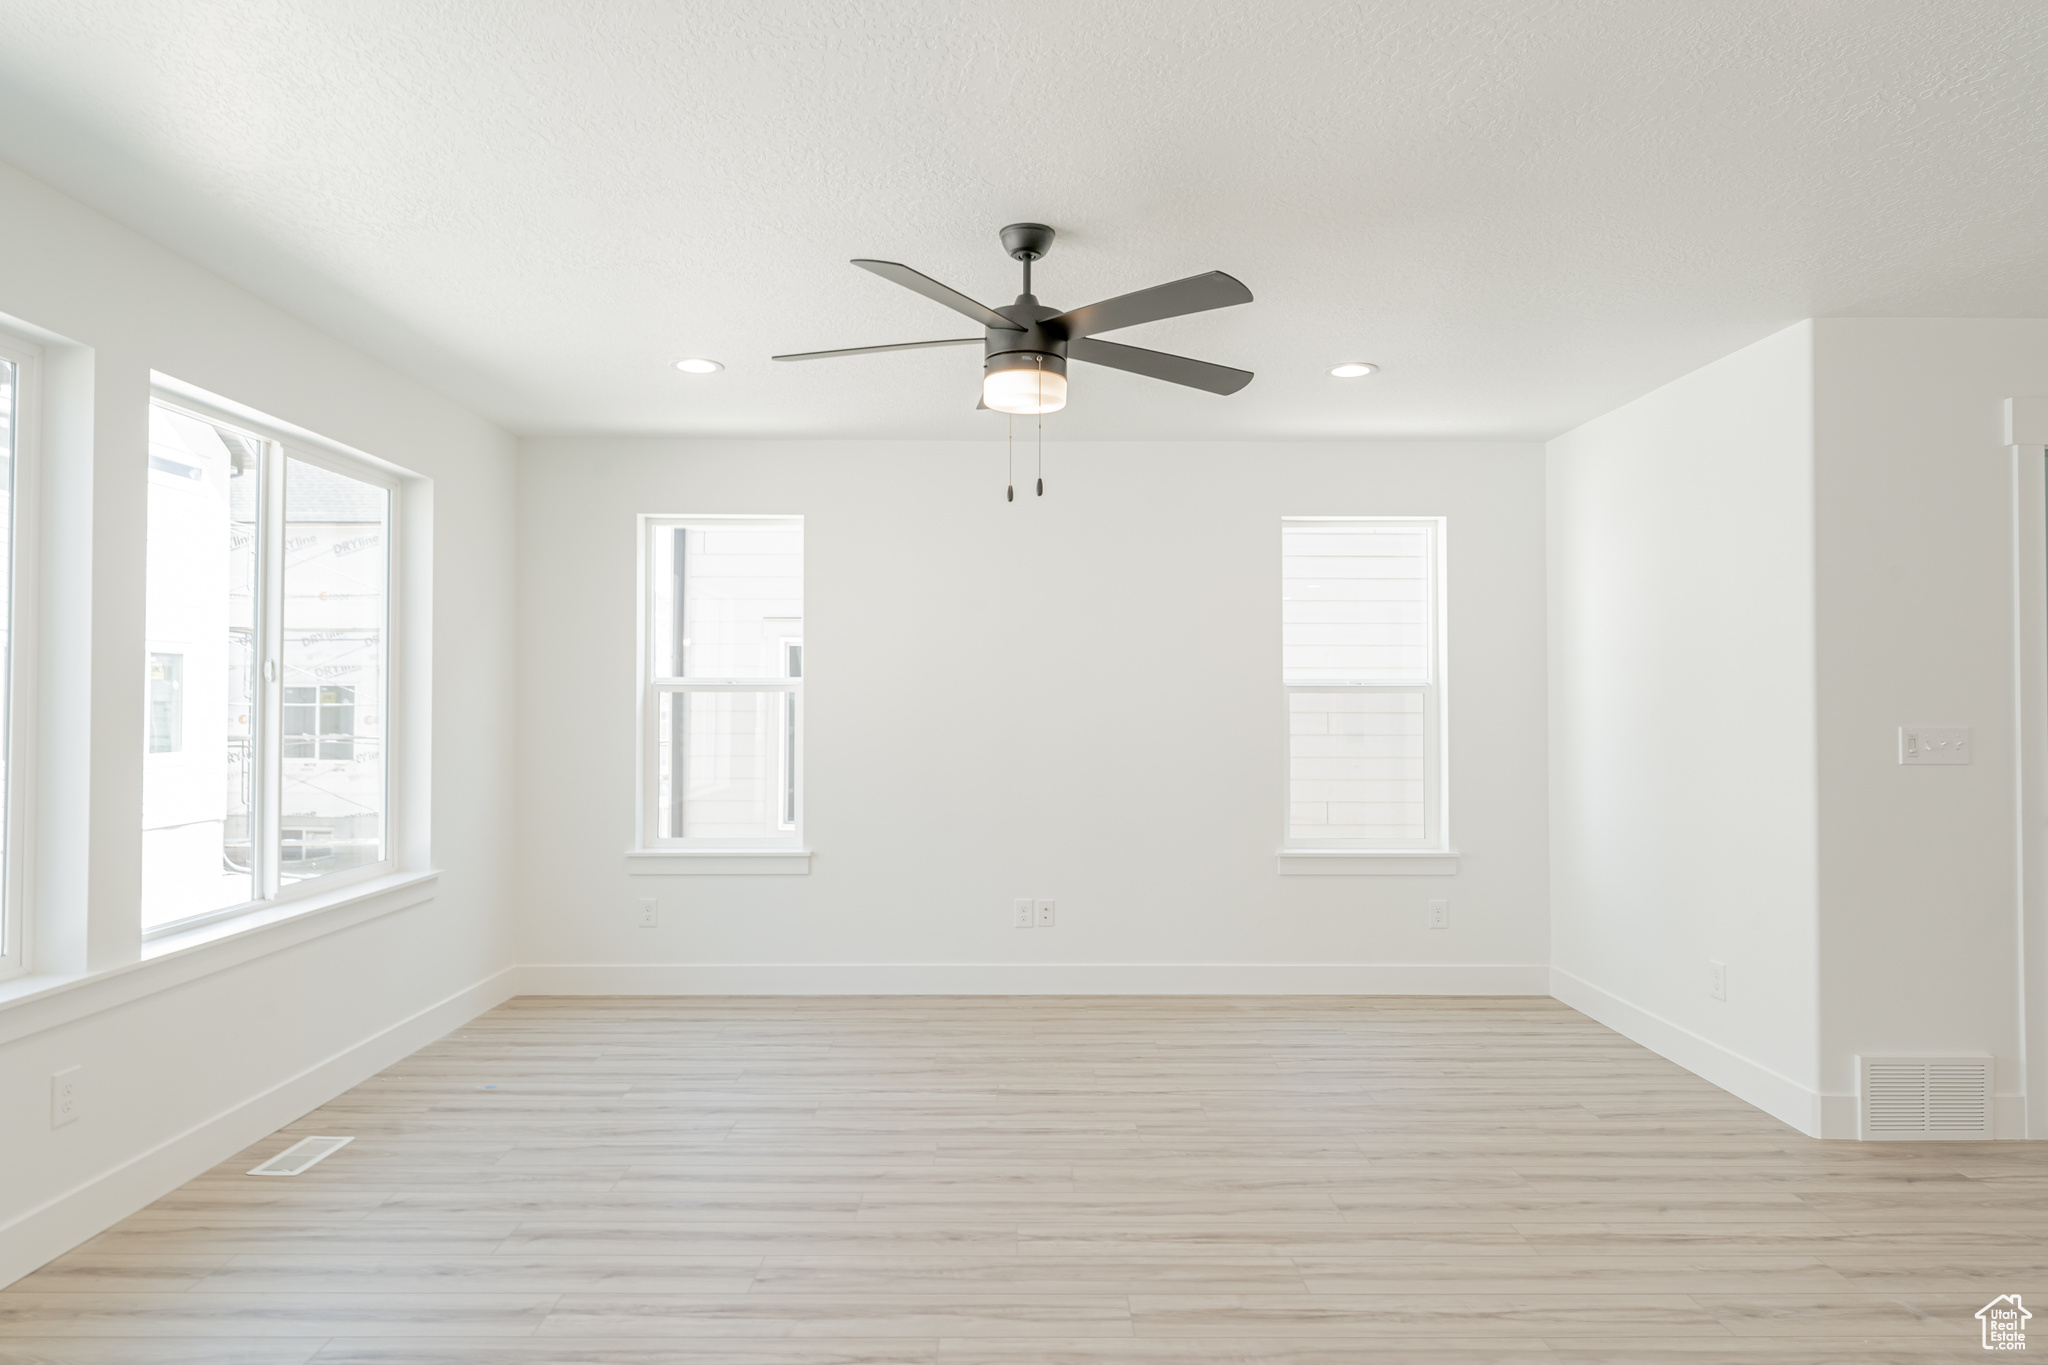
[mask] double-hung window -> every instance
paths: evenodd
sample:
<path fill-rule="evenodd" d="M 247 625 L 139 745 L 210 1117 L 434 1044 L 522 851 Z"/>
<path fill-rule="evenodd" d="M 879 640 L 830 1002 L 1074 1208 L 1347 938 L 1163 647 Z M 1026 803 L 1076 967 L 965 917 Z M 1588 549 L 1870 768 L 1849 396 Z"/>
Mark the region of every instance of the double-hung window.
<path fill-rule="evenodd" d="M 17 515 L 23 466 L 31 454 L 40 351 L 0 335 L 0 977 L 26 970 L 24 894 L 20 866 L 21 832 L 25 826 L 22 795 L 18 790 L 15 733 L 22 726 L 15 702 L 16 638 L 16 598 L 19 591 Z"/>
<path fill-rule="evenodd" d="M 389 747 L 393 671 L 392 558 L 396 480 L 384 471 L 248 422 L 204 410 L 182 397 L 162 395 L 152 405 L 149 425 L 142 927 L 149 937 L 392 870 Z"/>
<path fill-rule="evenodd" d="M 1448 846 L 1445 756 L 1443 563 L 1445 527 L 1442 518 L 1286 518 L 1282 524 L 1282 666 L 1287 722 L 1286 846 L 1301 849 L 1441 850 Z"/>
<path fill-rule="evenodd" d="M 803 528 L 801 517 L 641 517 L 643 584 L 640 846 L 649 850 L 794 849 L 802 846 Z"/>

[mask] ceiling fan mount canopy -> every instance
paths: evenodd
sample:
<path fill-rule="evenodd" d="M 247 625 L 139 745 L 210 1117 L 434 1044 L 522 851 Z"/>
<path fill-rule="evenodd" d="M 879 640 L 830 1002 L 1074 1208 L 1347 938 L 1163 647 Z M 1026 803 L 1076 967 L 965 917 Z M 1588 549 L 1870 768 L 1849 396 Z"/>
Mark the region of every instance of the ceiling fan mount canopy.
<path fill-rule="evenodd" d="M 1001 229 L 1000 236 L 1005 251 L 1014 259 L 1026 262 L 1042 259 L 1048 254 L 1055 236 L 1055 230 L 1049 226 L 1037 223 L 1018 223 L 1008 225 Z"/>
<path fill-rule="evenodd" d="M 1023 266 L 1023 290 L 1012 304 L 993 309 L 901 263 L 856 258 L 852 264 L 906 287 L 983 325 L 983 336 L 777 355 L 775 361 L 792 361 L 983 343 L 984 349 L 983 407 L 1014 414 L 1055 412 L 1065 404 L 1067 360 L 1076 359 L 1222 395 L 1238 392 L 1254 378 L 1251 372 L 1097 339 L 1093 334 L 1252 301 L 1251 291 L 1234 278 L 1217 270 L 1065 311 L 1043 306 L 1031 291 L 1032 263 L 1046 256 L 1056 235 L 1053 228 L 1040 223 L 1015 223 L 1000 230 L 1005 251 Z"/>

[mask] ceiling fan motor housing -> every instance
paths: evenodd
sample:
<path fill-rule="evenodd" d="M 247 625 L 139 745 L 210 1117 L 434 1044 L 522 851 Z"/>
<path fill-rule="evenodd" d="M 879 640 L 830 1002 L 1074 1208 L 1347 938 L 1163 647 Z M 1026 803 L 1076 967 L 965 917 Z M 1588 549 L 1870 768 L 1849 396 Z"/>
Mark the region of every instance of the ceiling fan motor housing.
<path fill-rule="evenodd" d="M 985 342 L 985 374 L 1006 370 L 1041 370 L 1045 373 L 1065 375 L 1067 371 L 1067 337 L 1063 328 L 1043 326 L 1046 322 L 1061 315 L 1060 311 L 1039 304 L 1034 296 L 1025 294 L 1012 304 L 994 310 L 1017 324 L 1017 330 L 988 327 Z"/>

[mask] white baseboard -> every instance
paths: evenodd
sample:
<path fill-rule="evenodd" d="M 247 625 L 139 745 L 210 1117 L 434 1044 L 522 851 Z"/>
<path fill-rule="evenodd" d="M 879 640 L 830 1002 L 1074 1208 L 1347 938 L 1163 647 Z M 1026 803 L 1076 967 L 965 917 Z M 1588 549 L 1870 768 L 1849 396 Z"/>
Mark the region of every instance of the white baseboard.
<path fill-rule="evenodd" d="M 506 968 L 203 1122 L 79 1186 L 62 1193 L 0 1228 L 0 1287 L 4 1287 L 158 1199 L 218 1163 L 512 996 L 518 968 Z"/>
<path fill-rule="evenodd" d="M 1182 963 L 1142 964 L 1104 963 L 761 963 L 607 964 L 532 964 L 521 969 L 518 995 L 1347 995 L 1549 995 L 1549 969 L 1541 965 L 1506 964 Z"/>
<path fill-rule="evenodd" d="M 1848 1133 L 1825 1132 L 1823 1095 L 1557 967 L 1549 969 L 1553 997 L 1812 1137 L 1855 1136 L 1853 1099 Z"/>
<path fill-rule="evenodd" d="M 1852 1139 L 1857 1137 L 1859 1127 L 1858 1110 L 1858 1097 L 1854 1094 L 1823 1094 L 1821 1098 L 1821 1124 L 1818 1136 L 1833 1139 L 1837 1138 Z"/>

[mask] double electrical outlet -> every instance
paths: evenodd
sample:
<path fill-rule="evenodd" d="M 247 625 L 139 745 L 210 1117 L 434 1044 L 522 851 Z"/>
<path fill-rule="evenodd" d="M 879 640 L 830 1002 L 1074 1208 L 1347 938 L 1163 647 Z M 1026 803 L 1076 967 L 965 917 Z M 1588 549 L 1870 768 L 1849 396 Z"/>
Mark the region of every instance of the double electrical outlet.
<path fill-rule="evenodd" d="M 74 1065 L 51 1074 L 51 1128 L 61 1127 L 77 1119 L 79 1115 L 79 1090 L 80 1066 Z"/>
<path fill-rule="evenodd" d="M 1044 928 L 1049 929 L 1055 927 L 1055 901 L 1051 899 L 1016 898 L 1013 903 L 1014 926 L 1019 929 Z"/>

